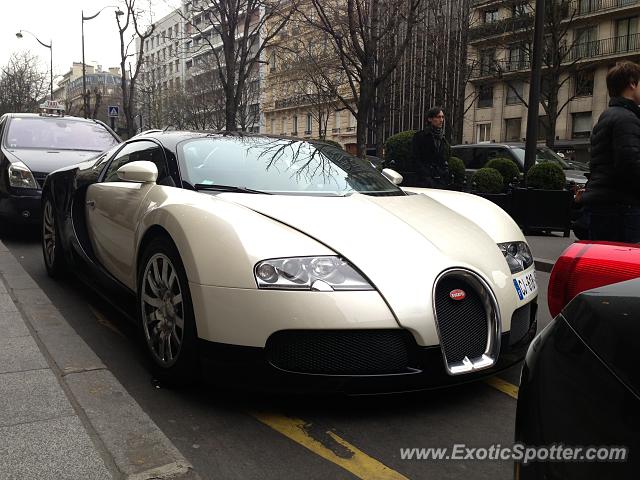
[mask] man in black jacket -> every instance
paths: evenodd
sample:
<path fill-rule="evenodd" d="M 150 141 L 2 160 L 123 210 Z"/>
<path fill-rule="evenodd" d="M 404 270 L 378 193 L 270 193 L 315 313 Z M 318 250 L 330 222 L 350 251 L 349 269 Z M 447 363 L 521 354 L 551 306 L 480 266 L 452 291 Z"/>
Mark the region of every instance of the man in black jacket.
<path fill-rule="evenodd" d="M 419 184 L 418 186 L 430 188 L 447 188 L 450 183 L 450 175 L 448 165 L 448 161 L 450 157 L 450 147 L 443 134 L 443 130 L 445 116 L 441 107 L 437 107 L 430 109 L 427 113 L 427 120 L 428 124 L 426 128 L 415 133 L 412 144 L 413 156 Z"/>
<path fill-rule="evenodd" d="M 609 71 L 606 79 L 610 100 L 609 107 L 600 117 L 591 134 L 591 150 L 590 175 L 582 200 L 589 214 L 589 238 L 593 240 L 604 240 L 636 243 L 640 241 L 640 107 L 640 65 L 630 62 L 620 62 Z"/>

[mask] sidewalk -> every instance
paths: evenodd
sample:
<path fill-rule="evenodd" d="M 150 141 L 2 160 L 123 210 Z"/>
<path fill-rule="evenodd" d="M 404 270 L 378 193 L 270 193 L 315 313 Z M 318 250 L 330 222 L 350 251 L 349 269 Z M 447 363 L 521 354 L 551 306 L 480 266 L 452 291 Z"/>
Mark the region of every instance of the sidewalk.
<path fill-rule="evenodd" d="M 74 479 L 127 479 L 136 480 L 168 478 L 193 479 L 198 478 L 187 461 L 86 344 L 67 323 L 43 292 L 1 242 L 0 243 L 0 354 L 0 470 L 2 479 Z"/>
<path fill-rule="evenodd" d="M 526 236 L 527 241 L 532 251 L 535 261 L 537 270 L 544 272 L 550 272 L 556 260 L 568 246 L 577 241 L 572 232 L 570 237 L 565 238 L 560 235 L 534 235 Z"/>

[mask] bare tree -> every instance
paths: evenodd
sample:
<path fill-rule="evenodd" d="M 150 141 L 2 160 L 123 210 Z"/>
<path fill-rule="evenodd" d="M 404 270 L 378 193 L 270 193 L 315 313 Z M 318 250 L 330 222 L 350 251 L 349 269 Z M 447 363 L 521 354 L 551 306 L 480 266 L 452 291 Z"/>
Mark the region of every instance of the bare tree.
<path fill-rule="evenodd" d="M 39 100 L 45 96 L 49 88 L 49 74 L 47 70 L 41 71 L 37 57 L 28 52 L 12 53 L 7 63 L 0 71 L 0 114 L 11 112 L 32 112 L 37 109 Z"/>
<path fill-rule="evenodd" d="M 118 26 L 120 41 L 120 57 L 121 61 L 120 65 L 122 74 L 121 80 L 122 98 L 126 128 L 128 136 L 134 136 L 136 128 L 134 122 L 134 110 L 135 104 L 136 82 L 142 66 L 144 56 L 145 40 L 153 34 L 154 28 L 152 23 L 148 29 L 144 30 L 141 28 L 140 21 L 145 12 L 136 8 L 136 0 L 123 0 L 125 5 L 125 19 L 121 21 L 120 16 L 116 14 L 115 16 Z M 129 49 L 135 44 L 135 38 L 139 38 L 139 47 L 137 53 L 129 53 Z M 136 56 L 132 70 L 129 61 L 131 56 Z"/>
<path fill-rule="evenodd" d="M 288 21 L 297 0 L 223 0 L 211 2 L 199 0 L 186 2 L 186 11 L 187 29 L 199 33 L 202 41 L 200 50 L 211 55 L 215 65 L 214 71 L 224 92 L 225 106 L 225 128 L 231 132 L 238 129 L 238 109 L 245 94 L 245 89 L 260 62 L 264 50 Z"/>
<path fill-rule="evenodd" d="M 417 20 L 421 0 L 346 0 L 342 1 L 310 0 L 313 16 L 306 7 L 299 10 L 307 22 L 326 34 L 336 52 L 339 63 L 349 87 L 349 95 L 336 91 L 338 97 L 343 104 L 357 119 L 357 152 L 361 157 L 365 154 L 368 122 L 374 106 L 376 89 L 384 83 L 396 68 L 406 48 Z M 389 43 L 393 43 L 394 47 L 391 51 L 383 48 Z"/>
<path fill-rule="evenodd" d="M 581 58 L 590 56 L 598 50 L 599 46 L 597 41 L 571 34 L 575 26 L 574 18 L 578 4 L 570 0 L 547 0 L 545 6 L 545 37 L 541 83 L 541 104 L 545 113 L 541 120 L 545 131 L 546 143 L 550 148 L 554 145 L 557 120 L 562 112 L 580 92 L 579 86 L 568 93 L 563 102 L 560 97 L 561 90 L 568 85 L 571 79 L 578 79 L 579 74 L 586 70 L 578 62 Z M 526 24 L 524 37 L 517 43 L 512 43 L 505 46 L 508 56 L 505 61 L 496 63 L 499 76 L 529 66 L 529 61 L 533 55 L 533 8 L 527 5 L 521 13 L 522 17 L 528 16 L 530 20 Z M 524 98 L 522 88 L 517 88 L 528 81 L 528 72 L 524 75 L 516 74 L 504 79 L 507 88 L 528 108 L 528 100 Z M 514 22 L 514 27 L 521 26 Z"/>

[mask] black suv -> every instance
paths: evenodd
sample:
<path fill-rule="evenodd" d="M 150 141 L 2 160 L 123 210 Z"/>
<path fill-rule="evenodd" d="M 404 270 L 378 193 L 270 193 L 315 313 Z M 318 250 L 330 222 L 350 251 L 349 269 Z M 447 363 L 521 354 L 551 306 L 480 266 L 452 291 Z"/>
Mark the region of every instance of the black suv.
<path fill-rule="evenodd" d="M 451 155 L 459 158 L 464 162 L 468 174 L 472 173 L 481 168 L 490 160 L 494 158 L 510 158 L 517 164 L 521 172 L 524 172 L 525 147 L 525 143 L 481 143 L 477 144 L 464 144 L 452 146 L 452 150 Z M 568 162 L 560 157 L 548 147 L 543 145 L 537 145 L 536 163 L 543 161 L 550 161 L 560 165 L 563 169 L 568 183 L 574 183 L 580 187 L 584 186 L 587 180 L 585 173 L 588 173 L 588 169 L 582 164 L 578 162 Z"/>

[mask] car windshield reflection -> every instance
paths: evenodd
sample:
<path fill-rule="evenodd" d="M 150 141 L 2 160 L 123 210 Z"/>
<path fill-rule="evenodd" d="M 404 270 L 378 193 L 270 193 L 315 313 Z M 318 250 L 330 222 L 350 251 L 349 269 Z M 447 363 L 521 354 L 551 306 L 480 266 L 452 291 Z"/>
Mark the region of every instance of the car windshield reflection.
<path fill-rule="evenodd" d="M 15 118 L 11 120 L 5 142 L 7 148 L 16 148 L 64 150 L 92 151 L 101 152 L 119 143 L 117 139 L 102 125 L 85 121 L 80 121 L 64 118 L 53 119 L 49 118 L 34 117 L 32 118 Z"/>
<path fill-rule="evenodd" d="M 356 192 L 371 195 L 404 195 L 403 191 L 389 181 L 368 162 L 361 160 L 334 146 L 317 142 L 310 142 L 262 137 L 214 137 L 208 136 L 186 141 L 180 144 L 178 154 L 183 179 L 192 186 L 198 185 L 202 189 L 208 185 L 220 185 L 235 187 L 238 192 L 242 189 L 270 193 L 297 195 L 345 196 Z"/>

